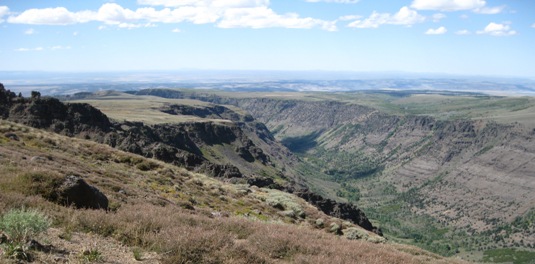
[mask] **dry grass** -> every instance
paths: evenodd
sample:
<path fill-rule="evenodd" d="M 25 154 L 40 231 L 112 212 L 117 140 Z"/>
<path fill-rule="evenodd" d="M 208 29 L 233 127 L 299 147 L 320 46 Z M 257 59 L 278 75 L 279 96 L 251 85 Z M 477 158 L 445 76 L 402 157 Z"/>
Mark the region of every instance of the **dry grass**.
<path fill-rule="evenodd" d="M 87 103 L 99 109 L 109 117 L 113 119 L 121 121 L 123 120 L 139 122 L 143 122 L 147 124 L 176 123 L 197 121 L 195 122 L 212 121 L 223 121 L 219 120 L 205 119 L 193 116 L 173 115 L 162 112 L 158 109 L 167 104 L 177 104 L 204 107 L 210 103 L 189 99 L 168 99 L 152 96 L 138 96 L 117 92 L 110 93 L 98 94 L 95 97 L 82 100 L 70 101 L 78 103 Z"/>
<path fill-rule="evenodd" d="M 455 262 L 413 247 L 390 244 L 375 244 L 364 241 L 350 241 L 327 232 L 329 224 L 335 222 L 348 228 L 352 225 L 325 215 L 302 200 L 280 192 L 241 185 L 231 185 L 157 161 L 118 151 L 110 147 L 82 140 L 64 137 L 0 120 L 0 215 L 14 208 L 34 208 L 46 214 L 53 222 L 53 231 L 38 239 L 44 243 L 50 243 L 57 248 L 69 251 L 66 259 L 72 263 L 83 263 L 80 257 L 84 250 L 96 249 L 106 263 L 138 263 L 134 258 L 134 252 L 140 250 L 150 256 L 146 258 L 147 263 L 367 263 L 450 263 Z M 61 206 L 49 201 L 57 179 L 68 174 L 79 175 L 105 193 L 110 201 L 111 211 L 81 210 Z M 281 214 L 282 209 L 303 211 L 302 215 L 291 217 Z M 53 258 L 50 254 L 34 253 L 39 261 L 46 262 Z M 3 135 L 7 132 L 18 134 L 20 141 L 10 140 Z M 318 227 L 314 224 L 319 217 L 325 221 L 325 227 Z"/>

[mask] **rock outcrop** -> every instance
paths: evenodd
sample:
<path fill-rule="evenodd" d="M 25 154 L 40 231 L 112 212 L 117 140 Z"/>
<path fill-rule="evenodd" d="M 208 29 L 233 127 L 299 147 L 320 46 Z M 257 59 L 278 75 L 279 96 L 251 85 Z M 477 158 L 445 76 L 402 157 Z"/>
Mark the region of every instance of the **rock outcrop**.
<path fill-rule="evenodd" d="M 378 235 L 382 235 L 381 230 L 373 226 L 364 213 L 353 204 L 336 202 L 335 200 L 327 199 L 317 194 L 304 190 L 306 191 L 298 191 L 293 193 L 302 198 L 322 211 L 328 215 L 336 217 L 342 219 L 348 220 L 355 224 L 356 224 L 367 230 L 372 231 Z"/>
<path fill-rule="evenodd" d="M 81 178 L 73 175 L 68 175 L 62 183 L 57 190 L 58 203 L 68 206 L 75 206 L 76 208 L 93 209 L 101 209 L 108 210 L 108 200 L 106 196 L 99 190 L 95 187 L 88 184 Z"/>

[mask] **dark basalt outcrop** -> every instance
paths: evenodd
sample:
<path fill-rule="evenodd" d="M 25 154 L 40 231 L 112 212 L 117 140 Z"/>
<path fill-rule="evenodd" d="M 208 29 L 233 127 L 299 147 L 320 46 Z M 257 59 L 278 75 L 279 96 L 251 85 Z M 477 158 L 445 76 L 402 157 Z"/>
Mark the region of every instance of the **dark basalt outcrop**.
<path fill-rule="evenodd" d="M 41 98 L 37 93 L 31 98 L 20 98 L 2 86 L 0 88 L 0 116 L 4 119 L 13 121 L 37 128 L 49 130 L 60 134 L 88 139 L 109 145 L 125 151 L 161 160 L 185 167 L 190 170 L 202 172 L 214 177 L 233 178 L 242 178 L 242 174 L 238 168 L 230 164 L 215 164 L 204 158 L 199 146 L 204 144 L 209 145 L 231 143 L 239 139 L 244 142 L 244 149 L 254 154 L 258 152 L 245 137 L 238 126 L 229 126 L 207 122 L 172 124 L 162 124 L 149 126 L 139 122 L 127 122 L 119 123 L 111 121 L 99 110 L 87 104 L 73 103 L 63 103 L 57 99 L 48 97 Z M 256 154 L 264 162 L 268 159 Z"/>
<path fill-rule="evenodd" d="M 364 213 L 353 204 L 337 202 L 333 200 L 325 198 L 319 195 L 306 190 L 301 190 L 293 192 L 294 194 L 320 209 L 320 210 L 329 215 L 342 219 L 348 220 L 355 224 L 356 224 L 367 230 L 372 231 L 377 234 L 382 236 L 381 230 L 373 226 Z"/>
<path fill-rule="evenodd" d="M 186 105 L 168 105 L 161 108 L 160 111 L 170 114 L 177 115 L 188 115 L 195 116 L 203 118 L 220 119 L 224 119 L 233 121 L 238 122 L 249 122 L 255 120 L 249 115 L 240 115 L 224 106 L 219 105 L 202 107 L 198 107 Z"/>
<path fill-rule="evenodd" d="M 96 188 L 87 184 L 84 180 L 79 177 L 72 175 L 66 177 L 64 181 L 58 189 L 57 191 L 58 195 L 58 203 L 68 206 L 73 205 L 78 208 L 93 209 L 101 209 L 108 210 L 108 200 L 106 196 Z"/>

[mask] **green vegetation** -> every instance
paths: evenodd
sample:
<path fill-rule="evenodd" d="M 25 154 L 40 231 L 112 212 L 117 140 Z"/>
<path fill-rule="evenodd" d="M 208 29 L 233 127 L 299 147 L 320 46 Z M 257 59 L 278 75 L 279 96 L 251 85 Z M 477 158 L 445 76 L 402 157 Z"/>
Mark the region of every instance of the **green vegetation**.
<path fill-rule="evenodd" d="M 91 249 L 83 251 L 80 257 L 84 262 L 101 262 L 103 261 L 103 257 L 100 251 L 96 249 Z"/>
<path fill-rule="evenodd" d="M 39 195 L 49 200 L 55 200 L 58 198 L 55 191 L 63 181 L 63 177 L 60 175 L 51 171 L 34 171 L 24 173 L 15 178 L 7 188 L 14 190 L 19 191 L 28 195 Z"/>
<path fill-rule="evenodd" d="M 341 184 L 341 188 L 337 190 L 336 195 L 339 197 L 344 198 L 348 201 L 354 203 L 358 202 L 359 201 L 361 196 L 358 188 L 353 186 L 350 183 L 344 182 L 342 183 Z"/>
<path fill-rule="evenodd" d="M 410 212 L 403 201 L 392 201 L 376 209 L 368 207 L 364 208 L 368 216 L 372 219 L 381 223 L 381 227 L 386 237 L 398 242 L 408 243 L 445 256 L 451 256 L 459 253 L 460 246 L 453 237 L 451 230 L 436 222 L 433 218 L 423 215 L 416 215 Z"/>
<path fill-rule="evenodd" d="M 534 263 L 535 259 L 535 252 L 529 251 L 520 250 L 513 248 L 505 248 L 501 249 L 493 249 L 484 251 L 483 261 L 486 262 L 502 263 L 525 264 L 530 264 Z"/>
<path fill-rule="evenodd" d="M 42 213 L 34 209 L 13 209 L 4 214 L 0 219 L 0 228 L 8 237 L 11 243 L 17 245 L 21 245 L 30 239 L 47 230 L 50 225 L 50 220 Z"/>
<path fill-rule="evenodd" d="M 280 142 L 284 145 L 289 149 L 295 153 L 304 153 L 308 150 L 314 148 L 317 144 L 316 139 L 318 138 L 319 134 L 320 133 L 312 133 L 310 134 L 298 137 L 289 137 L 285 138 Z"/>
<path fill-rule="evenodd" d="M 140 248 L 136 247 L 131 251 L 133 252 L 133 256 L 136 261 L 142 261 L 143 259 L 142 255 L 143 257 L 142 250 Z"/>
<path fill-rule="evenodd" d="M 371 176 L 382 171 L 383 167 L 380 158 L 365 153 L 361 151 L 352 153 L 353 152 L 341 151 L 335 149 L 327 150 L 322 147 L 317 147 L 314 152 L 305 156 L 310 163 L 319 168 L 323 168 L 323 172 L 332 177 L 333 180 L 337 182 L 344 182 L 350 179 L 356 179 Z"/>
<path fill-rule="evenodd" d="M 23 208 L 21 209 L 12 209 L 0 217 L 0 229 L 7 237 L 6 241 L 0 241 L 0 249 L 3 249 L 5 257 L 12 259 L 30 261 L 33 259 L 31 254 L 25 246 L 25 243 L 31 239 L 35 239 L 40 234 L 46 231 L 50 225 L 50 220 L 42 213 L 34 209 L 29 209 Z"/>

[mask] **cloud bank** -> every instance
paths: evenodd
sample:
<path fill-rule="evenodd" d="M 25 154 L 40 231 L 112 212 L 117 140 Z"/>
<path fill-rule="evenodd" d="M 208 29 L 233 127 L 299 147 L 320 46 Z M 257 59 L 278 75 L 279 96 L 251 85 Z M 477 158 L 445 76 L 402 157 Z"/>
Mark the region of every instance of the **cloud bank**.
<path fill-rule="evenodd" d="M 482 0 L 413 0 L 411 7 L 418 10 L 429 10 L 450 11 L 448 12 L 455 11 L 470 10 L 476 13 L 483 14 L 496 14 L 500 13 L 504 10 L 505 6 L 491 7 L 486 6 L 486 1 Z"/>
<path fill-rule="evenodd" d="M 154 27 L 156 23 L 176 23 L 189 22 L 195 24 L 207 24 L 212 23 L 221 28 L 267 28 L 274 27 L 308 29 L 315 28 L 331 31 L 336 31 L 336 21 L 328 21 L 307 17 L 301 17 L 297 14 L 293 13 L 279 14 L 269 8 L 269 0 L 203 0 L 199 1 L 187 0 L 139 0 L 138 3 L 145 6 L 132 10 L 115 3 L 105 3 L 96 11 L 87 10 L 74 12 L 62 7 L 26 10 L 19 14 L 8 16 L 8 23 L 36 25 L 67 25 L 92 22 L 101 22 L 107 25 L 112 25 L 122 28 Z M 7 13 L 8 9 L 0 7 L 0 18 Z"/>

